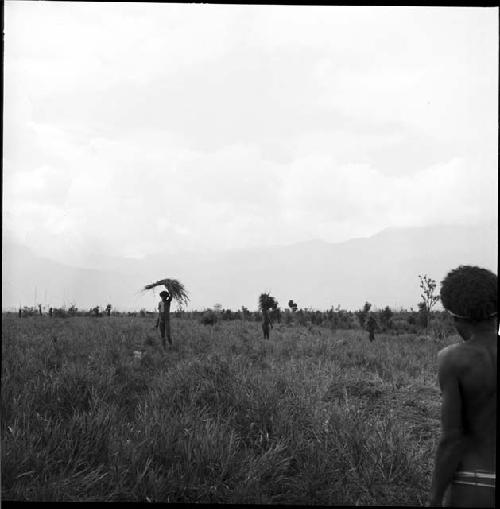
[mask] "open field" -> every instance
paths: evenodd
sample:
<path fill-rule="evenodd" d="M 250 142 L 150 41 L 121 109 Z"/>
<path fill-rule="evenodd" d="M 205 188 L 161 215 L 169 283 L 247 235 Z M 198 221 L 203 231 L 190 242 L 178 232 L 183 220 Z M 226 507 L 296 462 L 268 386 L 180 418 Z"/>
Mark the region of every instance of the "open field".
<path fill-rule="evenodd" d="M 420 505 L 426 502 L 439 427 L 439 393 L 436 383 L 436 355 L 439 349 L 458 340 L 458 335 L 440 339 L 415 335 L 377 335 L 375 343 L 370 343 L 366 331 L 325 329 L 318 326 L 275 325 L 269 341 L 262 340 L 260 322 L 225 321 L 209 327 L 192 320 L 172 318 L 174 345 L 166 354 L 161 351 L 153 317 L 67 318 L 2 316 L 2 389 L 1 394 L 2 500 L 91 501 L 139 501 L 348 505 Z M 144 351 L 141 358 L 133 355 L 136 350 Z"/>

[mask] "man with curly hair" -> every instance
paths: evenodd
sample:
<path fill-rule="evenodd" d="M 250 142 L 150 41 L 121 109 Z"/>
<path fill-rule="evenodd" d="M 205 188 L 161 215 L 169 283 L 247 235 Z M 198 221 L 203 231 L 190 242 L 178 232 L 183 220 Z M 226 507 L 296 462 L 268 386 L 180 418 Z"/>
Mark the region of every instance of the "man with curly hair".
<path fill-rule="evenodd" d="M 443 306 L 453 317 L 455 326 L 464 342 L 448 346 L 438 353 L 438 376 L 442 397 L 441 420 L 441 435 L 436 454 L 429 506 L 476 507 L 495 507 L 496 452 L 496 390 L 497 368 L 497 276 L 489 270 L 473 266 L 460 266 L 450 272 L 441 283 L 440 295 Z"/>

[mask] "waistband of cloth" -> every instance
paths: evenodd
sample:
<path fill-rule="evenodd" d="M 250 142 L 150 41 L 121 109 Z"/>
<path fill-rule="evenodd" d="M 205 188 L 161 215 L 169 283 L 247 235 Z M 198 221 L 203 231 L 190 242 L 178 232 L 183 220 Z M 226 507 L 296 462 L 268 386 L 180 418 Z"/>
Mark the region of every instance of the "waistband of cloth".
<path fill-rule="evenodd" d="M 455 484 L 458 484 L 474 486 L 478 486 L 495 488 L 496 480 L 496 473 L 494 472 L 483 471 L 479 470 L 475 471 L 462 471 L 464 470 L 455 472 L 452 482 Z"/>

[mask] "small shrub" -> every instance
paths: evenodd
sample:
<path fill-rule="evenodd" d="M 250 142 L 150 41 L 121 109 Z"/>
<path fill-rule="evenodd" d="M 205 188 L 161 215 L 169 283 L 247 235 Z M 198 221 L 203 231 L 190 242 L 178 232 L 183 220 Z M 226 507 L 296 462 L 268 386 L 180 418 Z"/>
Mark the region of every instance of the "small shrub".
<path fill-rule="evenodd" d="M 203 314 L 200 321 L 203 325 L 212 325 L 212 326 L 216 324 L 218 320 L 217 315 L 213 310 L 209 309 L 208 308 Z"/>

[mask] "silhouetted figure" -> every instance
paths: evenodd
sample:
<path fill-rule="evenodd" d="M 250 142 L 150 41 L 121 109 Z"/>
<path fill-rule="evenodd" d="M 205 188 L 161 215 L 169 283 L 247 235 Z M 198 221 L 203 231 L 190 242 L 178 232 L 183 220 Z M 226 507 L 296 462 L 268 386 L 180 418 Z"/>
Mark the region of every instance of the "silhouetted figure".
<path fill-rule="evenodd" d="M 109 318 L 111 311 L 112 308 L 111 304 L 107 304 L 106 309 L 106 314 Z"/>
<path fill-rule="evenodd" d="M 42 311 L 41 304 L 38 304 L 39 315 L 42 316 Z"/>
<path fill-rule="evenodd" d="M 371 343 L 375 340 L 375 330 L 378 329 L 378 325 L 376 320 L 372 314 L 370 313 L 369 317 L 367 321 L 367 329 L 369 332 L 369 337 Z"/>
<path fill-rule="evenodd" d="M 263 318 L 262 327 L 264 339 L 269 339 L 270 332 L 270 328 L 274 328 L 273 327 L 270 315 L 268 310 L 264 308 L 263 313 Z"/>
<path fill-rule="evenodd" d="M 49 317 L 51 317 L 52 319 L 53 315 L 53 308 L 51 307 L 49 307 L 48 314 L 49 312 Z"/>
<path fill-rule="evenodd" d="M 158 305 L 158 312 L 159 312 L 156 324 L 157 329 L 159 325 L 162 344 L 163 348 L 166 349 L 165 335 L 166 336 L 170 345 L 172 345 L 171 331 L 170 324 L 170 307 L 172 299 L 171 294 L 165 290 L 160 293 L 161 300 Z"/>
<path fill-rule="evenodd" d="M 18 317 L 21 318 L 22 318 L 22 310 L 23 309 L 19 308 L 18 313 Z"/>

